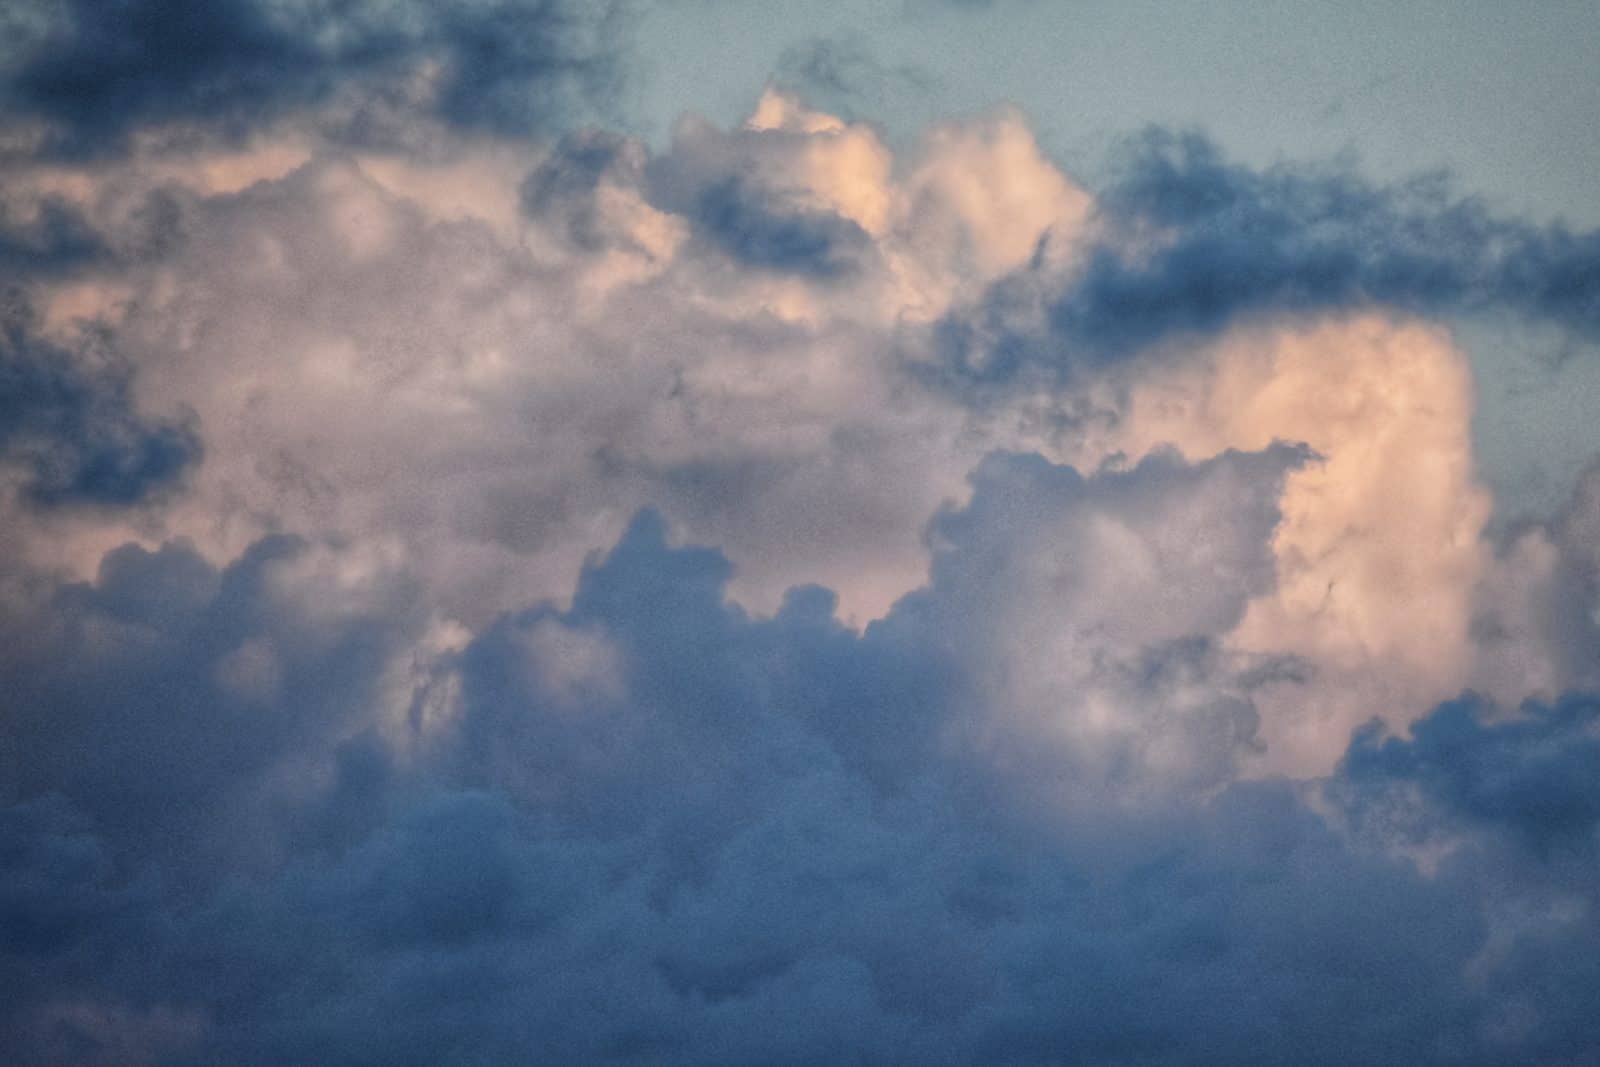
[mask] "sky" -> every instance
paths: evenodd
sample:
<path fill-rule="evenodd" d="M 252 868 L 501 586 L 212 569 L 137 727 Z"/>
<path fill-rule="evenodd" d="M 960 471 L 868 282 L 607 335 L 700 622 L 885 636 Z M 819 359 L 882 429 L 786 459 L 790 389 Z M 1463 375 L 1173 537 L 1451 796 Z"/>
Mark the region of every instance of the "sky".
<path fill-rule="evenodd" d="M 689 0 L 20 0 L 0 12 L 0 1038 L 14 1064 L 1588 1064 L 1600 1059 L 1600 205 L 1600 9 L 1585 4 L 1133 4 L 950 0 L 776 4 Z"/>

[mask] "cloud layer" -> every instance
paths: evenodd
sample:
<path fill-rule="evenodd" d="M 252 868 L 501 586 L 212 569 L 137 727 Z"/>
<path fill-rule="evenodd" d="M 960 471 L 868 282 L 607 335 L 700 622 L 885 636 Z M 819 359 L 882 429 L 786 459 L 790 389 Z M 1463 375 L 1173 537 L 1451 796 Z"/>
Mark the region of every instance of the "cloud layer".
<path fill-rule="evenodd" d="M 21 7 L 6 64 L 0 226 L 0 694 L 0 1041 L 20 1064 L 261 1062 L 1586 1063 L 1597 1054 L 1600 983 L 1600 465 L 1553 515 L 1498 527 L 1473 457 L 1474 374 L 1450 327 L 1464 317 L 1508 317 L 1594 339 L 1596 236 L 1504 217 L 1433 182 L 1378 187 L 1348 168 L 1243 168 L 1194 135 L 1145 134 L 1098 192 L 1059 170 L 1011 108 L 938 125 L 911 147 L 775 89 L 734 129 L 686 116 L 662 146 L 580 123 L 618 76 L 616 16 L 550 4 Z M 876 74 L 846 41 L 794 54 L 791 79 L 844 83 Z"/>
<path fill-rule="evenodd" d="M 1113 658 L 1020 682 L 991 657 L 1035 611 L 974 582 L 1005 555 L 1020 580 L 1054 555 L 1044 532 L 1133 521 L 1135 538 L 1178 509 L 1269 499 L 1295 454 L 1259 453 L 1188 467 L 1170 458 L 1095 480 L 1019 458 L 989 465 L 968 508 L 950 516 L 930 587 L 858 636 L 838 625 L 823 590 L 797 590 L 777 617 L 756 621 L 720 599 L 729 568 L 715 551 L 669 547 L 652 515 L 586 570 L 571 608 L 520 612 L 401 680 L 384 656 L 406 646 L 406 593 L 379 581 L 330 593 L 306 546 L 266 545 L 220 575 L 183 547 L 118 553 L 99 581 L 29 616 L 62 637 L 102 632 L 97 656 L 71 665 L 37 637 L 30 698 L 56 715 L 13 724 L 8 738 L 26 788 L 46 779 L 76 800 L 32 799 L 4 820 L 8 1043 L 41 1059 L 476 1061 L 533 1056 L 584 1060 L 1046 1062 L 1271 1062 L 1581 1060 L 1596 1040 L 1591 1003 L 1599 704 L 1576 696 L 1508 718 L 1476 701 L 1449 703 L 1421 720 L 1411 741 L 1362 733 L 1335 774 L 1315 786 L 1231 781 L 1235 758 L 1255 740 L 1250 691 L 1264 665 L 1229 662 L 1203 634 L 1238 605 L 1224 600 L 1151 625 L 1131 611 Z M 1239 556 L 1188 541 L 1132 593 L 1160 597 L 1224 559 L 1264 578 L 1269 504 L 1235 526 Z M 121 757 L 83 765 L 88 736 Z"/>

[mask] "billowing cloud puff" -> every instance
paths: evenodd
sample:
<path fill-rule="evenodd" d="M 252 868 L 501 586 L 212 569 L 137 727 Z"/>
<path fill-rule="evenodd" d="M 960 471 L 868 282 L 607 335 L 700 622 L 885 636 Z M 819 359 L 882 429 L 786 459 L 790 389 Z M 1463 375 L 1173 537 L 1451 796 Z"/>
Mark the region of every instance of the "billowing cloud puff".
<path fill-rule="evenodd" d="M 1208 661 L 1202 632 L 1231 610 L 1226 604 L 1118 627 L 1134 658 L 1090 680 L 1101 701 L 1056 705 L 1051 722 L 1018 718 L 995 701 L 987 656 L 950 616 L 998 631 L 1014 597 L 972 591 L 1016 507 L 1028 531 L 1130 524 L 1112 543 L 1079 543 L 1080 575 L 1142 575 L 1230 560 L 1229 540 L 1206 537 L 1205 489 L 1269 493 L 1297 457 L 1264 452 L 1190 468 L 1170 458 L 1093 478 L 1011 459 L 984 474 L 970 507 L 949 517 L 933 584 L 859 636 L 838 625 L 824 592 L 798 590 L 776 617 L 758 621 L 720 599 L 729 568 L 714 551 L 670 548 L 648 515 L 585 574 L 569 611 L 543 606 L 502 620 L 463 648 L 439 651 L 404 713 L 370 726 L 305 698 L 379 712 L 404 616 L 378 587 L 341 585 L 318 605 L 295 600 L 308 546 L 268 546 L 220 577 L 179 546 L 149 558 L 124 554 L 99 582 L 35 616 L 70 635 L 100 618 L 106 649 L 75 668 L 82 715 L 132 714 L 138 736 L 172 728 L 175 745 L 94 769 L 57 763 L 57 799 L 29 799 L 4 814 L 6 928 L 7 1037 L 39 1060 L 142 1053 L 149 1061 L 493 1058 L 777 1060 L 1094 1061 L 1562 1060 L 1593 1046 L 1592 957 L 1597 818 L 1594 701 L 1574 697 L 1497 722 L 1481 704 L 1451 703 L 1421 720 L 1411 742 L 1363 734 L 1317 798 L 1287 784 L 1228 784 L 1225 750 L 1177 774 L 1162 739 L 1249 738 L 1248 679 Z M 278 651 L 278 687 L 239 695 L 214 667 L 254 640 Z M 13 753 L 41 785 L 66 734 L 13 722 Z M 1163 510 L 1203 508 L 1194 539 L 1130 554 Z M 206 619 L 212 654 L 191 663 L 162 658 L 187 618 Z M 1235 530 L 1245 569 L 1267 574 L 1260 524 Z M 188 603 L 151 602 L 160 570 L 185 574 Z M 156 702 L 80 701 L 144 677 Z M 1194 698 L 1223 676 L 1235 705 Z M 1054 766 L 1061 791 L 1017 790 Z M 156 782 L 173 799 L 145 809 L 134 799 Z"/>
<path fill-rule="evenodd" d="M 1029 258 L 1043 234 L 1072 232 L 1086 198 L 1040 156 L 1017 115 L 937 132 L 904 181 L 877 135 L 771 95 L 747 127 L 728 132 L 688 123 L 665 154 L 608 134 L 575 135 L 521 157 L 455 144 L 456 159 L 436 164 L 325 146 L 299 166 L 263 145 L 254 171 L 233 152 L 197 161 L 187 186 L 174 185 L 166 156 L 132 164 L 113 180 L 86 171 L 80 211 L 118 240 L 152 195 L 172 209 L 170 249 L 37 294 L 43 317 L 66 340 L 86 307 L 138 365 L 136 392 L 155 418 L 193 410 L 204 427 L 208 458 L 189 497 L 167 516 L 167 532 L 187 536 L 219 562 L 275 530 L 401 537 L 439 581 L 451 611 L 477 622 L 528 597 L 567 592 L 582 556 L 617 535 L 634 508 L 653 504 L 692 533 L 725 546 L 741 565 L 739 595 L 769 610 L 792 583 L 817 580 L 841 590 L 848 614 L 864 622 L 920 581 L 927 562 L 919 530 L 989 447 L 1032 443 L 1007 427 L 975 427 L 959 403 L 927 392 L 899 370 L 898 322 L 923 320 Z M 85 574 L 112 541 L 51 532 L 39 550 Z M 411 477 L 437 478 L 443 494 L 395 494 L 400 457 Z M 221 164 L 263 180 L 213 185 Z M 41 190 L 61 184 L 55 173 L 35 176 Z"/>
<path fill-rule="evenodd" d="M 1296 657 L 1307 669 L 1262 697 L 1274 708 L 1267 721 L 1269 763 L 1276 769 L 1327 769 L 1351 731 L 1381 708 L 1389 719 L 1422 709 L 1463 687 L 1493 681 L 1474 673 L 1473 601 L 1492 568 L 1483 534 L 1491 503 L 1474 476 L 1470 432 L 1474 394 L 1468 363 L 1444 332 L 1411 322 L 1364 316 L 1305 324 L 1283 320 L 1231 332 L 1214 343 L 1161 351 L 1119 372 L 1127 398 L 1117 421 L 1088 435 L 1088 455 L 1144 452 L 1166 442 L 1193 456 L 1210 456 L 1223 447 L 1260 448 L 1276 439 L 1303 440 L 1320 458 L 1289 478 L 1282 498 L 1283 520 L 1273 536 L 1275 583 L 1254 601 L 1229 640 L 1239 650 Z M 1418 542 L 1435 546 L 1427 554 L 1414 551 Z M 1527 692 L 1502 694 L 1513 701 Z"/>
<path fill-rule="evenodd" d="M 0 273 L 7 284 L 0 394 L 0 1042 L 20 1064 L 277 1062 L 1584 1063 L 1596 1056 L 1600 869 L 1600 468 L 1553 515 L 1500 524 L 1474 464 L 1475 379 L 1448 316 L 1512 314 L 1589 337 L 1593 236 L 1503 218 L 1430 184 L 1376 187 L 1351 171 L 1238 167 L 1200 139 L 1149 134 L 1097 193 L 1060 171 L 1013 108 L 938 125 L 913 146 L 770 89 L 739 126 L 685 117 L 662 145 L 568 121 L 610 83 L 614 20 L 558 4 L 149 6 L 22 8 L 6 66 Z M 791 58 L 791 81 L 855 78 L 831 44 Z"/>

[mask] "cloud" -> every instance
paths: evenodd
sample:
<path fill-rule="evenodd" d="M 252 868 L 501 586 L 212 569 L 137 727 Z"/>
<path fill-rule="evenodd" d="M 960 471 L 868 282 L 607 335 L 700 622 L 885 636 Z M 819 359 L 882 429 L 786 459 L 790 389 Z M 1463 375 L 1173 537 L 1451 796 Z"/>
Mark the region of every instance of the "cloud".
<path fill-rule="evenodd" d="M 1498 545 L 1496 564 L 1475 601 L 1472 621 L 1483 660 L 1474 685 L 1506 702 L 1528 692 L 1549 699 L 1566 687 L 1594 689 L 1600 681 L 1592 651 L 1600 637 L 1600 560 L 1595 546 L 1600 543 L 1600 464 L 1592 461 L 1581 474 L 1569 500 L 1548 520 L 1519 523 Z"/>
<path fill-rule="evenodd" d="M 376 97 L 377 106 L 347 127 L 354 136 L 373 135 L 384 95 L 412 96 L 419 109 L 450 123 L 510 132 L 545 128 L 610 93 L 617 80 L 613 12 L 550 1 L 388 5 L 367 2 L 335 5 L 228 0 L 222 3 L 129 0 L 113 4 L 24 5 L 7 18 L 14 34 L 5 60 L 4 97 L 19 112 L 47 123 L 56 151 L 91 154 L 115 149 L 140 128 L 183 123 L 238 137 L 287 113 L 333 101 L 354 87 Z"/>
<path fill-rule="evenodd" d="M 914 93 L 926 94 L 935 87 L 935 78 L 930 72 L 914 64 L 893 64 L 882 61 L 857 38 L 844 33 L 831 36 L 807 38 L 785 48 L 777 63 L 777 81 L 800 97 L 815 101 L 831 109 L 848 111 L 853 107 L 881 107 L 892 98 Z"/>
<path fill-rule="evenodd" d="M 375 19 L 375 9 L 238 5 L 202 48 L 177 49 L 179 22 L 132 3 L 91 27 L 71 7 L 32 37 L 7 82 L 60 137 L 10 162 L 1 251 L 20 248 L 0 382 L 0 451 L 7 477 L 0 592 L 0 1042 L 21 1062 L 1581 1062 L 1594 1059 L 1595 905 L 1596 474 L 1555 514 L 1496 532 L 1473 462 L 1473 369 L 1436 314 L 1512 310 L 1582 332 L 1585 238 L 1508 221 L 1432 186 L 1375 187 L 1347 170 L 1238 168 L 1201 143 L 1151 138 L 1098 197 L 1056 168 L 1013 108 L 936 126 L 913 148 L 773 89 L 732 129 L 687 116 L 660 147 L 603 129 L 546 135 L 564 92 L 522 97 L 547 76 L 586 94 L 591 70 L 540 50 L 570 27 L 561 8 L 498 4 Z M 121 110 L 67 76 L 63 55 L 116 74 Z"/>
<path fill-rule="evenodd" d="M 0 462 L 21 473 L 21 496 L 30 504 L 47 509 L 86 504 L 115 508 L 133 506 L 176 486 L 201 454 L 200 440 L 190 420 L 148 419 L 135 412 L 131 392 L 132 368 L 101 348 L 93 336 L 84 339 L 89 351 L 76 355 L 36 336 L 27 310 L 14 302 L 5 311 L 4 335 L 0 339 Z"/>
<path fill-rule="evenodd" d="M 710 187 L 699 196 L 690 214 L 700 230 L 733 258 L 749 266 L 783 272 L 796 272 L 819 278 L 830 278 L 851 273 L 852 254 L 858 254 L 867 247 L 867 235 L 855 222 L 835 216 L 815 215 L 764 206 L 735 180 Z"/>
<path fill-rule="evenodd" d="M 70 272 L 91 262 L 105 251 L 100 237 L 72 205 L 60 199 L 46 199 L 27 212 L 20 211 L 8 204 L 0 204 L 0 278 L 37 277 Z"/>
<path fill-rule="evenodd" d="M 1600 820 L 1600 791 L 1596 790 L 1594 771 L 1600 764 L 1600 703 L 1581 694 L 1568 694 L 1551 706 L 1532 704 L 1516 717 L 1497 719 L 1493 706 L 1469 697 L 1442 706 L 1417 725 L 1409 739 L 1386 737 L 1375 727 L 1358 733 L 1343 763 L 1344 776 L 1361 785 L 1405 783 L 1415 787 L 1444 814 L 1475 827 L 1498 827 L 1543 849 L 1564 846 L 1592 850 Z"/>
<path fill-rule="evenodd" d="M 898 161 L 870 126 L 841 121 L 773 91 L 744 126 L 726 130 L 687 119 L 664 150 L 595 130 L 499 156 L 468 140 L 444 143 L 438 160 L 328 148 L 245 186 L 174 185 L 167 169 L 140 162 L 86 198 L 86 211 L 114 247 L 138 249 L 100 269 L 119 348 L 139 367 L 140 394 L 197 412 L 207 455 L 152 527 L 26 526 L 15 535 L 29 557 L 88 574 L 120 538 L 186 537 L 210 560 L 225 561 L 276 530 L 395 545 L 442 613 L 475 628 L 533 599 L 569 596 L 580 563 L 646 505 L 737 562 L 731 594 L 752 611 L 777 611 L 789 586 L 817 582 L 839 591 L 842 615 L 860 627 L 924 583 L 932 554 L 921 533 L 928 516 L 973 492 L 967 476 L 992 450 L 1030 452 L 1092 470 L 1119 454 L 1131 464 L 1169 443 L 1194 462 L 1283 440 L 1308 442 L 1321 459 L 1285 480 L 1284 524 L 1274 535 L 1274 583 L 1218 641 L 1231 653 L 1297 661 L 1256 693 L 1266 770 L 1322 773 L 1338 758 L 1349 730 L 1378 710 L 1395 726 L 1469 685 L 1507 701 L 1585 683 L 1581 672 L 1553 666 L 1548 634 L 1521 643 L 1519 674 L 1477 668 L 1488 648 L 1471 623 L 1505 569 L 1482 536 L 1490 503 L 1473 475 L 1471 369 L 1448 335 L 1407 316 L 1261 313 L 1202 339 L 1181 335 L 1039 392 L 931 388 L 920 340 L 1019 280 L 1072 278 L 1101 234 L 1090 198 L 1042 156 L 1021 116 L 1010 110 L 939 128 Z M 271 660 L 242 652 L 224 672 L 242 686 L 272 677 Z M 73 289 L 41 285 L 37 299 L 58 322 Z M 146 203 L 163 204 L 160 241 L 132 221 Z M 246 166 L 239 158 L 201 155 L 190 171 Z"/>
<path fill-rule="evenodd" d="M 1122 793 L 1150 753 L 1041 734 L 971 686 L 992 649 L 971 644 L 1028 599 L 1041 552 L 1086 579 L 1103 572 L 1198 575 L 1229 555 L 1213 531 L 1149 548 L 1165 568 L 1080 536 L 1115 517 L 1139 530 L 1166 510 L 1198 508 L 1218 530 L 1237 520 L 1240 491 L 1267 510 L 1238 527 L 1247 566 L 1271 581 L 1259 523 L 1270 525 L 1270 486 L 1303 457 L 1281 449 L 1190 466 L 1170 457 L 1090 478 L 1022 456 L 996 459 L 967 507 L 940 522 L 948 541 L 929 587 L 861 635 L 839 626 L 822 591 L 797 591 L 779 616 L 756 620 L 722 599 L 730 568 L 714 550 L 670 547 L 660 519 L 643 515 L 609 554 L 590 563 L 570 610 L 544 605 L 506 618 L 426 671 L 423 686 L 457 692 L 454 717 L 388 719 L 372 701 L 388 668 L 381 654 L 298 660 L 324 677 L 238 719 L 217 696 L 189 705 L 176 778 L 204 801 L 170 808 L 213 833 L 238 830 L 242 802 L 255 795 L 254 848 L 269 854 L 241 879 L 237 859 L 184 882 L 160 876 L 210 854 L 193 827 L 157 851 L 137 843 L 153 824 L 105 805 L 116 768 L 33 761 L 32 794 L 52 766 L 71 771 L 0 817 L 6 1008 L 1 1026 L 26 1063 L 141 1046 L 153 1060 L 663 1059 L 690 1062 L 914 1057 L 931 1062 L 1407 1060 L 1429 1062 L 1580 1058 L 1600 1040 L 1582 997 L 1594 929 L 1593 699 L 1576 695 L 1495 721 L 1480 703 L 1450 703 L 1420 720 L 1409 741 L 1362 733 L 1323 790 L 1346 815 L 1332 820 L 1297 786 L 1178 778 L 1132 807 L 1083 802 L 1101 790 Z M 343 586 L 341 623 L 294 591 L 326 587 L 320 570 L 298 576 L 307 546 L 270 546 L 220 576 L 174 547 L 159 560 L 123 552 L 92 590 L 64 590 L 75 612 L 115 613 L 129 629 L 82 681 L 85 698 L 149 731 L 186 703 L 169 680 L 158 705 L 111 696 L 149 668 L 136 633 L 200 613 L 220 651 L 250 618 L 284 644 L 349 650 L 394 610 L 366 586 Z M 1015 765 L 952 743 L 952 722 L 1019 736 L 1080 802 L 1043 805 L 1016 787 Z M 553 632 L 606 641 L 608 687 L 570 688 L 570 664 L 537 651 Z M 1129 606 L 1124 640 L 1171 649 L 1167 636 L 1217 624 L 1204 604 L 1179 617 Z M 1465 827 L 1470 837 L 1430 873 L 1415 866 L 1399 826 Z M 294 773 L 199 775 L 229 751 Z M 347 710 L 337 717 L 302 706 L 309 692 Z M 1019 580 L 972 588 L 998 565 Z M 1082 704 L 1057 709 L 1067 723 L 1096 715 Z M 1215 721 L 1193 706 L 1190 721 L 1209 737 Z M 204 663 L 164 669 L 202 677 Z"/>
<path fill-rule="evenodd" d="M 1131 141 L 1096 204 L 1096 235 L 1072 271 L 1023 272 L 1002 282 L 980 303 L 945 322 L 935 341 L 954 373 L 971 381 L 1001 383 L 1026 373 L 1068 376 L 1172 338 L 1211 336 L 1247 317 L 1383 308 L 1420 314 L 1505 313 L 1556 326 L 1588 341 L 1600 336 L 1600 310 L 1593 281 L 1600 264 L 1600 234 L 1575 232 L 1560 223 L 1542 227 L 1497 215 L 1481 201 L 1456 195 L 1442 175 L 1387 186 L 1375 185 L 1349 167 L 1282 164 L 1259 171 L 1229 161 L 1203 135 L 1154 129 Z"/>
<path fill-rule="evenodd" d="M 1198 789 L 1230 778 L 1256 741 L 1258 718 L 1250 693 L 1261 660 L 1231 658 L 1221 641 L 1240 622 L 1250 600 L 1273 586 L 1272 540 L 1285 476 L 1312 459 L 1305 449 L 1279 444 L 1249 455 L 1227 452 L 1191 469 L 1170 453 L 1157 452 L 1129 471 L 1103 471 L 1087 481 L 1070 467 L 1054 467 L 1036 456 L 991 456 L 974 473 L 971 503 L 936 520 L 930 531 L 935 547 L 929 586 L 909 596 L 881 625 L 887 630 L 906 628 L 945 648 L 946 669 L 962 665 L 964 699 L 980 711 L 976 721 L 960 725 L 957 747 L 1003 761 L 1015 783 L 1033 778 L 1060 803 Z"/>
<path fill-rule="evenodd" d="M 1282 317 L 1229 331 L 1212 342 L 1167 346 L 1119 364 L 1117 417 L 1084 432 L 1080 463 L 1119 453 L 1138 457 L 1166 443 L 1195 458 L 1227 448 L 1258 449 L 1277 439 L 1303 441 L 1320 459 L 1288 477 L 1280 504 L 1285 519 L 1273 535 L 1275 585 L 1255 600 L 1228 640 L 1234 649 L 1295 658 L 1304 669 L 1262 688 L 1264 757 L 1271 770 L 1319 773 L 1331 768 L 1351 730 L 1379 710 L 1394 725 L 1470 685 L 1490 685 L 1502 699 L 1516 701 L 1530 692 L 1475 666 L 1483 652 L 1470 624 L 1480 588 L 1499 572 L 1484 532 L 1492 503 L 1475 476 L 1472 434 L 1474 391 L 1469 361 L 1446 332 L 1419 322 L 1366 316 L 1306 321 Z M 1557 687 L 1579 682 L 1566 675 Z"/>
<path fill-rule="evenodd" d="M 106 555 L 95 584 L 7 583 L 5 672 L 10 681 L 4 756 L 11 790 L 26 797 L 62 792 L 122 844 L 184 884 L 273 860 L 278 845 L 265 834 L 240 833 L 268 816 L 295 788 L 295 762 L 344 740 L 386 705 L 400 716 L 410 701 L 396 655 L 408 662 L 427 642 L 406 587 L 380 570 L 364 575 L 359 553 L 321 551 L 287 538 L 266 539 L 220 572 L 180 542 L 149 552 L 129 544 Z"/>
<path fill-rule="evenodd" d="M 192 410 L 204 428 L 206 459 L 152 529 L 29 528 L 18 533 L 32 554 L 87 574 L 118 539 L 184 536 L 218 562 L 272 532 L 399 540 L 450 611 L 476 625 L 532 598 L 566 595 L 583 556 L 619 535 L 630 513 L 649 504 L 740 562 L 736 596 L 771 611 L 790 585 L 817 581 L 839 589 L 846 614 L 863 623 L 919 583 L 927 564 L 920 528 L 991 446 L 1033 447 L 1037 441 L 969 425 L 959 405 L 907 386 L 892 335 L 901 319 L 924 316 L 1028 256 L 1041 229 L 1070 227 L 1085 198 L 1042 157 L 1019 116 L 1009 113 L 941 130 L 901 180 L 879 135 L 772 94 L 748 126 L 726 131 L 690 121 L 663 152 L 610 133 L 573 134 L 554 143 L 487 148 L 464 134 L 421 159 L 285 135 L 238 149 L 203 148 L 189 161 L 139 156 L 118 167 L 38 168 L 26 174 L 32 192 L 62 186 L 118 254 L 71 280 L 36 279 L 29 296 L 54 340 L 86 313 L 99 319 L 134 365 L 142 402 Z M 393 464 L 402 456 L 406 472 L 439 488 L 426 496 L 403 492 Z"/>

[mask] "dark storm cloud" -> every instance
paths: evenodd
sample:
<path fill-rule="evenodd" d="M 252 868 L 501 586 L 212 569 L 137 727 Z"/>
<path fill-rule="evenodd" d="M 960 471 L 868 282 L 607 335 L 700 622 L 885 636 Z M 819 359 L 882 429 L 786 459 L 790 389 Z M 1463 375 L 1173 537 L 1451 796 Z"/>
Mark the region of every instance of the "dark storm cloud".
<path fill-rule="evenodd" d="M 114 507 L 132 506 L 176 485 L 201 455 L 200 439 L 190 422 L 147 418 L 136 411 L 131 393 L 133 369 L 117 360 L 96 337 L 87 339 L 84 352 L 69 351 L 38 336 L 32 327 L 31 316 L 15 299 L 0 315 L 0 462 L 23 470 L 22 494 L 34 505 L 47 508 L 81 504 Z"/>
<path fill-rule="evenodd" d="M 1030 268 L 997 284 L 975 310 L 952 315 L 936 333 L 935 344 L 946 364 L 960 377 L 999 382 L 1029 371 L 1058 375 L 1174 337 L 1208 335 L 1253 312 L 1301 313 L 1372 307 L 1425 313 L 1510 313 L 1554 325 L 1588 341 L 1600 340 L 1600 232 L 1576 233 L 1558 222 L 1544 227 L 1497 215 L 1481 201 L 1457 196 L 1442 176 L 1377 186 L 1346 167 L 1285 165 L 1258 170 L 1230 162 L 1204 136 L 1152 130 L 1130 144 L 1097 204 L 1098 237 L 1085 250 L 1082 266 L 1062 282 Z"/>
<path fill-rule="evenodd" d="M 756 620 L 723 598 L 731 566 L 713 549 L 671 547 L 662 520 L 648 513 L 584 572 L 571 605 L 510 615 L 424 670 L 407 730 L 378 731 L 369 711 L 393 689 L 391 658 L 423 621 L 402 578 L 346 598 L 315 576 L 315 546 L 272 539 L 219 572 L 182 545 L 115 551 L 92 586 L 9 579 L 2 661 L 10 804 L 0 815 L 0 1032 L 15 1062 L 450 1062 L 1403 1063 L 1580 1062 L 1600 1045 L 1593 1014 L 1595 921 L 1595 701 L 1577 696 L 1497 721 L 1475 704 L 1449 704 L 1421 722 L 1409 742 L 1362 735 L 1329 788 L 1346 812 L 1382 812 L 1342 835 L 1288 783 L 1184 784 L 1176 794 L 1117 802 L 1120 778 L 1095 782 L 1081 803 L 1039 808 L 955 724 L 983 718 L 984 639 L 1027 574 L 1026 555 L 1110 522 L 1138 538 L 1171 507 L 1201 523 L 1249 509 L 1234 532 L 1206 531 L 1199 558 L 1154 540 L 1144 569 L 1180 586 L 1190 568 L 1246 567 L 1272 528 L 1278 484 L 1305 456 L 1281 449 L 1189 466 L 1171 456 L 1089 478 L 1030 457 L 996 457 L 975 481 L 973 503 L 940 519 L 932 582 L 860 635 L 839 624 L 826 590 L 795 590 L 775 617 Z M 1381 832 L 1406 823 L 1469 826 L 1473 842 L 1429 875 L 1389 853 Z M 1491 937 L 1493 922 L 1555 887 L 1588 903 Z M 1145 652 L 1175 663 L 1165 637 Z M 1228 618 L 1231 600 L 1194 616 Z"/>
<path fill-rule="evenodd" d="M 238 135 L 291 109 L 324 102 L 348 85 L 403 96 L 402 80 L 422 74 L 422 64 L 437 63 L 437 80 L 428 108 L 450 123 L 522 133 L 544 126 L 602 98 L 616 85 L 613 14 L 608 5 L 587 6 L 556 0 L 495 0 L 489 3 L 275 3 L 258 0 L 73 0 L 65 5 L 29 2 L 11 12 L 1 93 L 9 108 L 54 124 L 58 149 L 91 153 L 108 149 L 139 126 L 180 120 Z"/>

